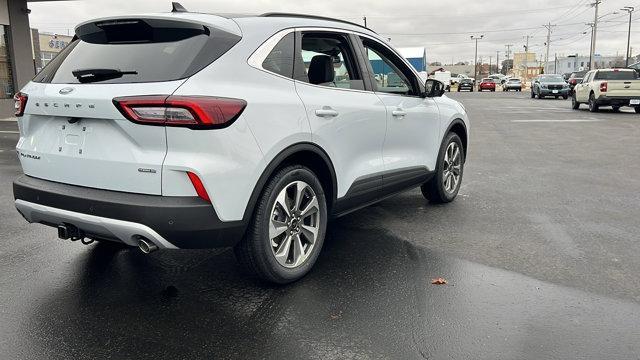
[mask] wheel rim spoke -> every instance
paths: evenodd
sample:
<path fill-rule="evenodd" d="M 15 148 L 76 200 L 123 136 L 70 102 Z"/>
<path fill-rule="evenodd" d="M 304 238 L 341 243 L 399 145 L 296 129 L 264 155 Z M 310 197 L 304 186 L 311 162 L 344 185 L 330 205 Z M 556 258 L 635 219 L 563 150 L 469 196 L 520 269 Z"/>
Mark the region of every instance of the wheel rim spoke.
<path fill-rule="evenodd" d="M 301 213 L 300 218 L 304 220 L 306 218 L 318 212 L 318 202 L 316 197 L 314 196 L 306 206 L 305 208 L 301 210 Z"/>
<path fill-rule="evenodd" d="M 287 196 L 286 187 L 278 196 L 275 203 L 274 207 L 279 206 L 286 216 L 288 219 L 291 215 L 291 213 L 289 208 L 289 204 L 287 202 Z"/>
<path fill-rule="evenodd" d="M 278 247 L 277 251 L 275 251 L 275 256 L 277 260 L 280 264 L 286 264 L 290 251 L 292 243 L 292 237 L 288 235 L 282 240 L 282 241 Z"/>
<path fill-rule="evenodd" d="M 288 228 L 288 226 L 286 222 L 279 221 L 274 219 L 271 219 L 270 223 L 269 234 L 270 239 L 273 239 L 279 236 L 285 232 Z"/>
<path fill-rule="evenodd" d="M 305 225 L 301 225 L 301 230 L 305 237 L 308 242 L 312 244 L 315 243 L 316 238 L 317 236 L 318 230 L 316 227 Z"/>
<path fill-rule="evenodd" d="M 296 182 L 295 185 L 295 194 L 293 207 L 296 211 L 300 210 L 300 208 L 307 186 L 305 183 L 300 182 Z"/>
<path fill-rule="evenodd" d="M 304 249 L 302 243 L 302 241 L 299 235 L 296 235 L 292 237 L 293 256 L 293 267 L 298 266 L 305 260 L 304 253 Z"/>

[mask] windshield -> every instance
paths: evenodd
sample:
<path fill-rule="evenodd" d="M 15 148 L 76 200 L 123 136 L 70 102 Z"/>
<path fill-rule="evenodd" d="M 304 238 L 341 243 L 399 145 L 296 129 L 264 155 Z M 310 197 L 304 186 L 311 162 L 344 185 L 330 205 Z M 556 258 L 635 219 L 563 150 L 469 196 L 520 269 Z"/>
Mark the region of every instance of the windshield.
<path fill-rule="evenodd" d="M 520 82 L 520 79 L 511 79 L 507 82 Z"/>
<path fill-rule="evenodd" d="M 540 79 L 540 81 L 545 82 L 563 82 L 564 80 L 562 76 L 558 75 L 548 75 L 546 76 L 542 76 Z"/>

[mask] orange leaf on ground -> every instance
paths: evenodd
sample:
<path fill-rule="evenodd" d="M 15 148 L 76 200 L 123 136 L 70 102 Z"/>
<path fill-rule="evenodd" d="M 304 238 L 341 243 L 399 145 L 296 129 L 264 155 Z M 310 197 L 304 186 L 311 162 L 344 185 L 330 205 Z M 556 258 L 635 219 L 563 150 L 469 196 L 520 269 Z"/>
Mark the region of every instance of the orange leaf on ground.
<path fill-rule="evenodd" d="M 435 278 L 434 280 L 433 278 L 431 283 L 437 285 L 443 285 L 447 284 L 447 280 L 443 278 Z"/>

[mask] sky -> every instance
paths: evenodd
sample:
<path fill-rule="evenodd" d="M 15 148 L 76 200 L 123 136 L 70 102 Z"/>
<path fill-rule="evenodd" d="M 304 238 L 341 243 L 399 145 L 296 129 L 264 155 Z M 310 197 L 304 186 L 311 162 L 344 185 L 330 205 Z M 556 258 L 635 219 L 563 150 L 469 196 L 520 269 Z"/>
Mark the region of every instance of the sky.
<path fill-rule="evenodd" d="M 594 9 L 590 4 L 596 0 L 451 0 L 443 1 L 337 0 L 311 1 L 287 0 L 253 0 L 231 1 L 205 0 L 180 0 L 181 4 L 190 11 L 217 13 L 237 13 L 258 14 L 266 12 L 293 12 L 333 17 L 363 24 L 363 16 L 367 17 L 367 26 L 387 38 L 397 47 L 426 46 L 428 61 L 447 63 L 462 61 L 474 61 L 475 42 L 469 36 L 485 36 L 478 44 L 478 55 L 488 62 L 489 56 L 495 61 L 497 50 L 502 61 L 507 49 L 506 45 L 511 45 L 511 52 L 523 52 L 528 34 L 530 51 L 542 56 L 546 51 L 547 30 L 542 25 L 551 23 L 552 27 L 550 46 L 550 57 L 574 54 L 589 55 L 591 27 L 584 24 L 594 20 Z M 40 30 L 62 34 L 73 33 L 75 25 L 83 21 L 103 16 L 170 11 L 172 1 L 156 0 L 78 0 L 74 1 L 29 2 L 31 26 Z M 640 0 L 602 0 L 598 13 L 603 16 L 598 25 L 596 54 L 625 56 L 629 16 L 619 8 L 633 5 L 639 12 L 633 16 L 631 42 L 634 56 L 640 53 Z"/>

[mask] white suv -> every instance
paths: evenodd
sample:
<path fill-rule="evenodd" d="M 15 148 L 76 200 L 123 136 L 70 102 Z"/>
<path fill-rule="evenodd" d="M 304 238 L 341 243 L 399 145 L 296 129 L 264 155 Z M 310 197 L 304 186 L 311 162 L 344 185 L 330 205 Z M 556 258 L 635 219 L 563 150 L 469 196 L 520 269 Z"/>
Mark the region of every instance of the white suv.
<path fill-rule="evenodd" d="M 76 29 L 76 38 L 15 97 L 20 134 L 17 150 L 24 174 L 14 182 L 15 207 L 28 221 L 58 228 L 59 237 L 88 243 L 97 240 L 137 246 L 146 253 L 159 249 L 234 247 L 239 261 L 260 278 L 283 284 L 300 278 L 313 266 L 323 245 L 327 221 L 419 185 L 425 197 L 434 203 L 452 202 L 460 188 L 468 141 L 469 122 L 464 107 L 444 96 L 442 83 L 432 80 L 423 81 L 407 61 L 374 32 L 352 23 L 318 17 L 275 13 L 258 16 L 228 17 L 187 12 L 178 8 L 171 13 L 103 18 L 82 23 Z"/>

